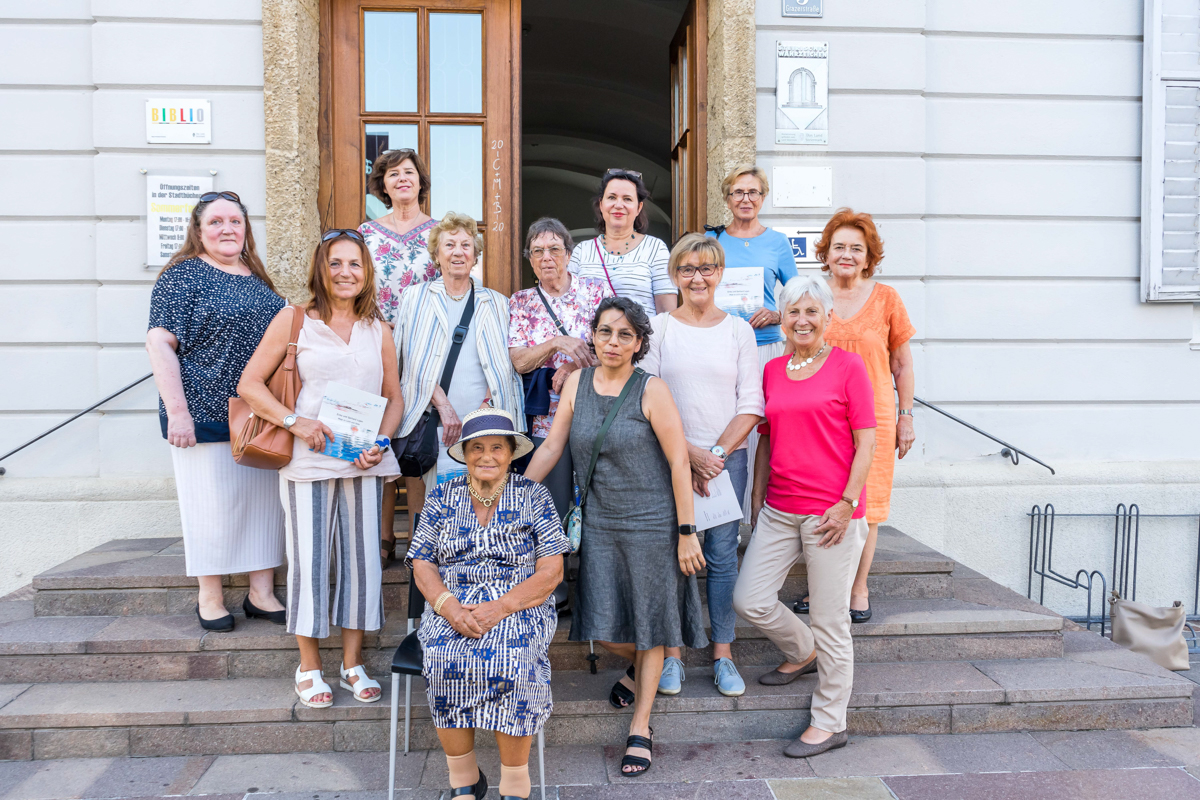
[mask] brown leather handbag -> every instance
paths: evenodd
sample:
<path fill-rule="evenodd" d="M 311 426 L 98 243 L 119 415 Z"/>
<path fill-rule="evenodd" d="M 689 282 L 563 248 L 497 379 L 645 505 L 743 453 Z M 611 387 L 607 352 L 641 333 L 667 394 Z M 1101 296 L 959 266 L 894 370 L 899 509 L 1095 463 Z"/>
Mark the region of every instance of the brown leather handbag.
<path fill-rule="evenodd" d="M 247 402 L 239 397 L 230 397 L 229 402 L 229 425 L 233 458 L 238 464 L 259 469 L 277 470 L 287 465 L 292 458 L 294 435 L 283 427 L 272 424 L 254 414 Z M 296 365 L 297 342 L 305 314 L 304 307 L 292 304 L 293 320 L 285 358 L 266 384 L 272 395 L 294 413 L 297 398 L 302 386 Z"/>

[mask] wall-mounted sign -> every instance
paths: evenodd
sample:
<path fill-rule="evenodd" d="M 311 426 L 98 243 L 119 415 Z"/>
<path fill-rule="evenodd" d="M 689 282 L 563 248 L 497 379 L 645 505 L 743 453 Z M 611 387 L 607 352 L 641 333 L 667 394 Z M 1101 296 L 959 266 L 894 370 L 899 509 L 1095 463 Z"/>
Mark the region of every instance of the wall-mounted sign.
<path fill-rule="evenodd" d="M 146 101 L 146 119 L 147 141 L 153 143 L 211 144 L 211 106 L 208 100 L 151 99 Z"/>
<path fill-rule="evenodd" d="M 772 170 L 771 191 L 772 203 L 774 207 L 831 208 L 833 204 L 833 167 L 775 166 Z"/>
<path fill-rule="evenodd" d="M 777 41 L 776 144 L 828 145 L 828 63 L 829 45 L 825 42 L 791 42 Z"/>
<path fill-rule="evenodd" d="M 184 243 L 191 214 L 201 195 L 213 189 L 213 176 L 177 176 L 147 175 L 147 267 L 164 266 L 171 257 Z"/>
<path fill-rule="evenodd" d="M 823 0 L 782 0 L 782 4 L 783 8 L 782 13 L 784 17 L 823 17 Z"/>
<path fill-rule="evenodd" d="M 797 269 L 808 269 L 819 268 L 820 264 L 816 256 L 816 245 L 822 234 L 823 230 L 814 228 L 778 227 L 773 229 L 786 235 L 791 247 Z"/>

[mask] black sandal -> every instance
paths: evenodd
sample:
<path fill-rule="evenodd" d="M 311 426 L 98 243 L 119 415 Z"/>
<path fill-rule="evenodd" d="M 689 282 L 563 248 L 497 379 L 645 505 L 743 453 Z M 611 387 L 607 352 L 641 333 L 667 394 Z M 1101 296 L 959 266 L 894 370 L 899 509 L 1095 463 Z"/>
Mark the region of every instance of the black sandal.
<path fill-rule="evenodd" d="M 807 595 L 793 604 L 793 612 L 797 614 L 806 614 L 810 613 L 810 597 Z"/>
<path fill-rule="evenodd" d="M 625 754 L 621 762 L 621 774 L 626 777 L 637 777 L 647 772 L 652 763 L 651 759 Z M 645 737 L 638 735 L 630 735 L 626 742 L 626 749 L 635 747 L 643 748 L 652 753 L 652 742 L 653 730 L 651 726 L 650 731 L 650 737 Z M 640 767 L 635 771 L 625 772 L 624 766 Z"/>
<path fill-rule="evenodd" d="M 632 705 L 635 700 L 635 693 L 618 681 L 614 685 L 610 693 L 608 700 L 611 706 L 616 709 L 620 710 Z M 631 664 L 626 671 L 626 675 L 633 681 L 635 678 L 635 670 L 633 665 Z"/>
<path fill-rule="evenodd" d="M 386 570 L 393 561 L 395 554 L 395 547 L 396 543 L 395 539 L 385 539 L 381 538 L 380 551 L 381 549 L 381 561 L 382 569 Z"/>
<path fill-rule="evenodd" d="M 475 785 L 456 788 L 451 788 L 451 798 L 467 795 L 473 795 L 474 800 L 483 800 L 487 793 L 488 789 L 488 784 L 487 779 L 481 769 L 478 769 L 479 779 Z"/>

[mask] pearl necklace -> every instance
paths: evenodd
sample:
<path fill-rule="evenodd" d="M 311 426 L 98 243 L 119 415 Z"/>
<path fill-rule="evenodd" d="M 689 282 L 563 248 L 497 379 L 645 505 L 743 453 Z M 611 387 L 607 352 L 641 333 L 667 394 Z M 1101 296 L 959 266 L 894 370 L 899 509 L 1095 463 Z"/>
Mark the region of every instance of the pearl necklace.
<path fill-rule="evenodd" d="M 468 477 L 468 488 L 471 496 L 481 503 L 486 508 L 490 508 L 505 487 L 507 480 L 507 473 L 495 491 L 490 497 L 485 499 L 476 490 L 472 480 Z"/>
<path fill-rule="evenodd" d="M 796 359 L 796 355 L 794 352 L 788 361 L 787 368 L 789 371 L 802 369 L 810 364 L 822 355 L 825 349 L 824 343 L 818 352 L 811 357 L 796 364 L 792 363 L 792 359 Z"/>

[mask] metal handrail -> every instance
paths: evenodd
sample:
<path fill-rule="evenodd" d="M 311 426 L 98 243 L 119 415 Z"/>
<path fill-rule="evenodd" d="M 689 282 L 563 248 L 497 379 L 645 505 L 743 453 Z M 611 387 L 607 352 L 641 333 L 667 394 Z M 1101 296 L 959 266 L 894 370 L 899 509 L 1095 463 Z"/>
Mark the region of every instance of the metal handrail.
<path fill-rule="evenodd" d="M 0 456 L 0 461 L 4 460 L 26 448 L 77 419 L 87 414 L 120 395 L 152 377 L 153 373 L 148 373 L 119 390 L 100 400 L 87 408 L 12 450 Z M 4 467 L 0 467 L 0 476 L 6 475 L 6 471 Z"/>
<path fill-rule="evenodd" d="M 1009 458 L 1014 465 L 1019 464 L 1019 456 L 1023 455 L 1046 468 L 1054 475 L 1056 471 L 1044 462 L 1025 451 L 1010 444 L 966 421 L 918 397 L 913 396 L 915 401 L 1002 445 L 1001 455 Z"/>

